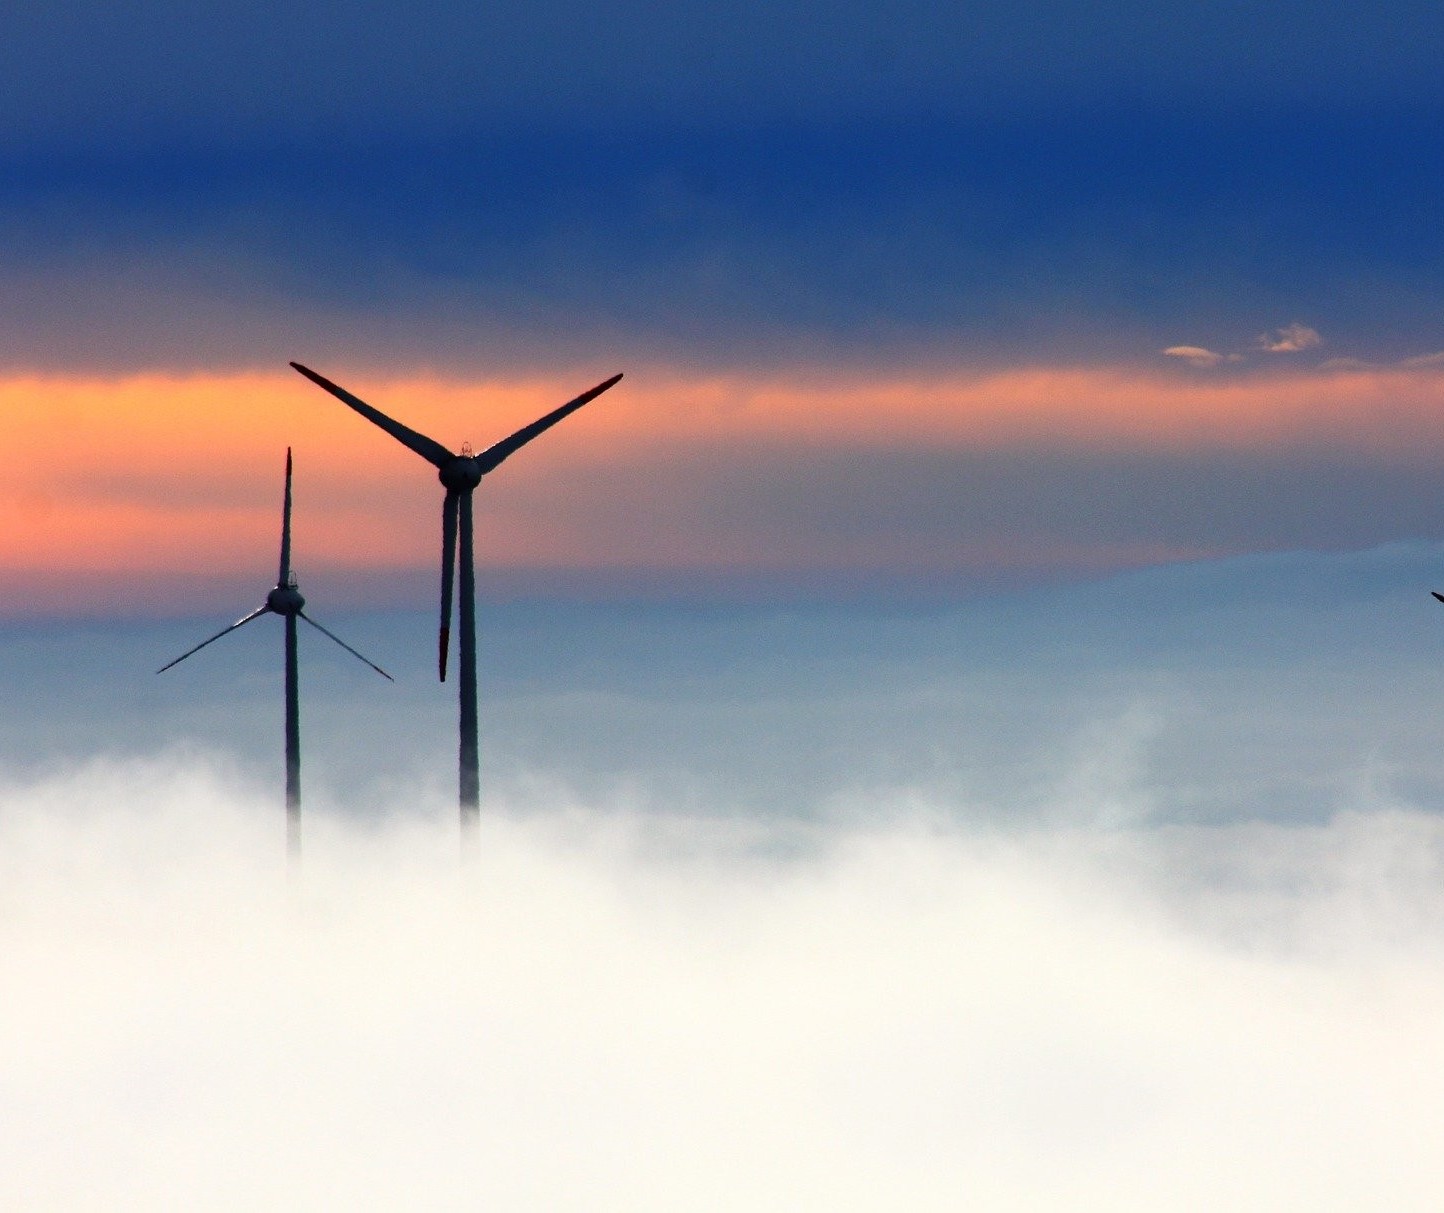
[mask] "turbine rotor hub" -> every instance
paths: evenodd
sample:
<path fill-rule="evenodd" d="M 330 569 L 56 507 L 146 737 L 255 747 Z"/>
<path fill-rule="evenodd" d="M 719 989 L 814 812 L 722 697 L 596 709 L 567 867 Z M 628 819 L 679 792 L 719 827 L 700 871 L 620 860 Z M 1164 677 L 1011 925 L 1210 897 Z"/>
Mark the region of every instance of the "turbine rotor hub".
<path fill-rule="evenodd" d="M 469 491 L 477 487 L 482 477 L 482 470 L 477 460 L 467 455 L 461 455 L 453 458 L 439 469 L 438 478 L 449 491 Z"/>
<path fill-rule="evenodd" d="M 267 607 L 273 612 L 284 616 L 298 614 L 304 607 L 305 599 L 294 585 L 274 587 L 267 595 Z"/>

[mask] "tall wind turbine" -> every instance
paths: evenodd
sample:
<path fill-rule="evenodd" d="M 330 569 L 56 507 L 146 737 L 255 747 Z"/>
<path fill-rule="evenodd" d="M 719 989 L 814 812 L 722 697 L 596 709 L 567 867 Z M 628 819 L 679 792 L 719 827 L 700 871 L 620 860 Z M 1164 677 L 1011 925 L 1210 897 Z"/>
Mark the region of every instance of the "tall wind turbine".
<path fill-rule="evenodd" d="M 459 537 L 460 555 L 460 697 L 459 794 L 463 847 L 472 848 L 479 819 L 479 793 L 472 494 L 484 476 L 497 468 L 504 460 L 552 426 L 615 385 L 623 376 L 615 375 L 476 455 L 464 446 L 460 454 L 390 418 L 326 378 L 294 361 L 292 368 L 333 395 L 436 467 L 446 492 L 443 504 L 441 602 L 438 665 L 441 682 L 446 678 L 456 555 Z"/>
<path fill-rule="evenodd" d="M 297 618 L 302 619 L 387 679 L 392 680 L 390 675 L 303 612 L 305 600 L 301 595 L 290 563 L 292 495 L 292 453 L 288 447 L 278 581 L 261 606 L 162 667 L 157 673 L 164 672 L 218 639 L 267 613 L 280 615 L 285 621 L 285 747 L 287 838 L 288 854 L 294 862 L 300 855 L 300 753 L 297 642 Z"/>

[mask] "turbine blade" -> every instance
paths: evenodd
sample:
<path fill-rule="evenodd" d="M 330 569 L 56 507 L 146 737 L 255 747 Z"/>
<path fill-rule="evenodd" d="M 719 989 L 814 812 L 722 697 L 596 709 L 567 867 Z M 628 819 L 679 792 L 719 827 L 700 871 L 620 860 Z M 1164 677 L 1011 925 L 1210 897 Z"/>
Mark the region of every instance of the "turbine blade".
<path fill-rule="evenodd" d="M 269 605 L 263 605 L 230 625 L 160 668 L 157 673 L 163 672 L 179 663 L 208 645 L 256 618 L 270 611 Z"/>
<path fill-rule="evenodd" d="M 394 681 L 391 675 L 365 657 L 334 634 L 303 612 L 297 612 L 299 617 L 331 639 L 341 647 L 390 681 Z"/>
<path fill-rule="evenodd" d="M 1438 600 L 1442 603 L 1444 603 L 1444 595 L 1436 591 L 1431 591 L 1432 596 Z"/>
<path fill-rule="evenodd" d="M 443 514 L 443 538 L 440 627 L 438 657 L 440 682 L 446 681 L 456 559 L 458 515 L 460 492 L 449 490 L 444 501 Z"/>
<path fill-rule="evenodd" d="M 289 447 L 287 451 L 281 544 L 278 579 L 277 586 L 288 586 L 291 572 L 290 561 L 290 549 L 291 545 L 290 530 L 292 507 L 292 453 Z"/>
<path fill-rule="evenodd" d="M 329 392 L 438 468 L 453 460 L 455 455 L 439 443 L 411 429 L 387 416 L 329 380 L 299 363 L 291 362 L 292 368 L 325 390 Z"/>
<path fill-rule="evenodd" d="M 483 474 L 491 471 L 510 455 L 567 416 L 612 387 L 623 378 L 623 374 L 617 374 L 557 409 L 490 447 L 476 456 L 476 461 Z"/>

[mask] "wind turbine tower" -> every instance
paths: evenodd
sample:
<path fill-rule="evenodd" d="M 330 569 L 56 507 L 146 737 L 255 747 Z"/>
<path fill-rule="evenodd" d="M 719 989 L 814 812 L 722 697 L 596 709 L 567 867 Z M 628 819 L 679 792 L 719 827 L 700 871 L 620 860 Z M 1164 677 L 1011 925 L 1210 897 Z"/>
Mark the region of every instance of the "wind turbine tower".
<path fill-rule="evenodd" d="M 261 606 L 160 668 L 159 674 L 171 668 L 206 646 L 264 614 L 281 615 L 285 625 L 285 743 L 287 846 L 288 854 L 293 862 L 299 859 L 301 843 L 300 824 L 300 753 L 297 630 L 297 620 L 302 619 L 390 681 L 391 676 L 306 614 L 304 610 L 305 602 L 291 566 L 292 454 L 288 447 L 287 457 L 278 581 Z"/>
<path fill-rule="evenodd" d="M 460 550 L 460 687 L 459 796 L 462 845 L 467 852 L 474 850 L 479 811 L 478 729 L 475 638 L 475 597 L 472 494 L 484 476 L 495 470 L 504 460 L 552 426 L 615 385 L 623 377 L 619 373 L 474 456 L 465 446 L 459 455 L 438 442 L 399 423 L 321 375 L 296 362 L 290 363 L 294 370 L 333 395 L 434 466 L 445 489 L 442 523 L 442 570 L 438 668 L 441 682 L 446 679 L 453 592 L 458 541 Z"/>

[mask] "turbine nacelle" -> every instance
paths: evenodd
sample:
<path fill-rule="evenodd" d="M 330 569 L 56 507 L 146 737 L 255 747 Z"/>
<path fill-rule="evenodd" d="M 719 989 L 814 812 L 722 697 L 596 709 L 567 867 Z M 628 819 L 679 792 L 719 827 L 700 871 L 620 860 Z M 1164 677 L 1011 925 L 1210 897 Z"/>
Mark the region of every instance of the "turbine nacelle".
<path fill-rule="evenodd" d="M 438 471 L 438 478 L 449 492 L 469 492 L 477 487 L 483 475 L 483 470 L 478 460 L 474 457 L 464 454 L 452 458 L 441 465 Z"/>
<path fill-rule="evenodd" d="M 266 605 L 271 612 L 284 616 L 300 614 L 305 604 L 305 600 L 295 585 L 278 585 L 267 594 Z"/>

